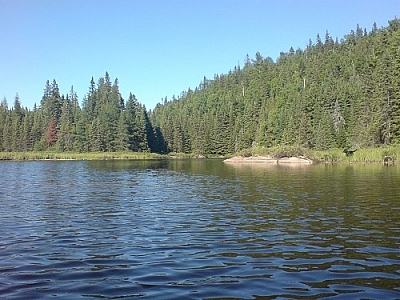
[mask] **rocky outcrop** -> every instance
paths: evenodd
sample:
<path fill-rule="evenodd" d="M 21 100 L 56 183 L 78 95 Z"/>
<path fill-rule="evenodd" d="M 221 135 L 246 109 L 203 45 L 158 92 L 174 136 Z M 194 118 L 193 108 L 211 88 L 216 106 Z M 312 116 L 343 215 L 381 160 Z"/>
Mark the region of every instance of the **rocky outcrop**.
<path fill-rule="evenodd" d="M 302 156 L 296 157 L 288 157 L 276 158 L 269 156 L 254 156 L 246 157 L 240 156 L 236 156 L 231 158 L 224 160 L 225 163 L 234 164 L 251 164 L 255 163 L 278 164 L 312 164 L 312 160 Z"/>

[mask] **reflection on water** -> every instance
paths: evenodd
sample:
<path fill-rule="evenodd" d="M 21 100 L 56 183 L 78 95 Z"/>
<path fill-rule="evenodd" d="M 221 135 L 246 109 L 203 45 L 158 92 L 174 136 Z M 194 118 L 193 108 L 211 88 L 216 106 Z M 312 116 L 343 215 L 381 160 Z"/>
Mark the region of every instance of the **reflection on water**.
<path fill-rule="evenodd" d="M 38 299 L 54 297 L 69 299 L 84 298 L 146 298 L 150 299 L 205 298 L 225 298 L 252 299 L 263 296 L 273 298 L 331 298 L 337 299 L 360 298 L 393 299 L 400 297 L 400 202 L 400 169 L 395 166 L 285 166 L 224 165 L 221 160 L 163 160 L 159 161 L 67 161 L 1 162 L 0 209 L 0 297 Z"/>

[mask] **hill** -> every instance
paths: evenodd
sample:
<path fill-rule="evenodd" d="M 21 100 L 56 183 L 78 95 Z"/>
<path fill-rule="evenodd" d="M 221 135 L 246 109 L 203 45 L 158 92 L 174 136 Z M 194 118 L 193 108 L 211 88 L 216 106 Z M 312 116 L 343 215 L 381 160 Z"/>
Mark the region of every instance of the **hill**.
<path fill-rule="evenodd" d="M 287 52 L 282 52 L 275 62 L 270 58 L 264 58 L 258 52 L 252 60 L 247 55 L 244 67 L 237 66 L 226 74 L 216 75 L 210 80 L 205 78 L 196 89 L 183 92 L 180 97 L 157 105 L 149 115 L 152 125 L 162 133 L 164 141 L 164 151 L 204 154 L 225 154 L 256 146 L 271 147 L 279 145 L 292 145 L 319 150 L 341 147 L 346 148 L 375 147 L 383 145 L 400 143 L 400 20 L 393 19 L 386 28 L 378 29 L 375 23 L 370 32 L 358 26 L 341 40 L 334 40 L 327 31 L 323 41 L 318 34 L 314 44 L 310 40 L 306 49 L 291 49 Z"/>

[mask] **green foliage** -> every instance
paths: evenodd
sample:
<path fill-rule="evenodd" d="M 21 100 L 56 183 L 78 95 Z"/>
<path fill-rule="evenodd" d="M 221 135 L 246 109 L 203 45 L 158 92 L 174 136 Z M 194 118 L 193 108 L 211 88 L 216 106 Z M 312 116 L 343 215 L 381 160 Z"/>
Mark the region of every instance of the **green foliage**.
<path fill-rule="evenodd" d="M 364 161 L 377 160 L 362 152 L 364 148 L 376 148 L 400 144 L 400 20 L 393 19 L 386 28 L 378 29 L 375 24 L 369 33 L 358 26 L 341 40 L 334 41 L 327 31 L 323 40 L 318 34 L 314 44 L 310 41 L 305 49 L 291 49 L 287 52 L 281 52 L 277 59 L 265 58 L 258 52 L 252 60 L 247 54 L 243 69 L 238 65 L 226 74 L 214 75 L 213 79 L 203 78 L 197 88 L 188 90 L 170 100 L 166 98 L 151 111 L 147 111 L 131 92 L 126 102 L 121 96 L 117 78 L 113 83 L 108 72 L 96 82 L 91 78 L 88 92 L 79 108 L 77 95 L 72 88 L 66 96 L 62 95 L 56 81 L 46 82 L 40 105 L 31 111 L 22 107 L 18 94 L 14 98 L 14 106 L 10 109 L 5 98 L 0 104 L 0 151 L 15 152 L 56 150 L 60 152 L 92 152 L 111 153 L 119 151 L 167 153 L 171 152 L 188 154 L 196 156 L 218 156 L 239 153 L 250 155 L 261 150 L 277 157 L 303 154 L 310 150 L 319 155 L 318 151 L 325 151 L 320 160 L 333 162 L 343 160 L 342 148 L 359 149 L 351 160 L 362 157 Z M 378 155 L 398 157 L 397 152 L 389 153 Z"/>
<path fill-rule="evenodd" d="M 144 106 L 137 101 L 132 94 L 126 105 L 120 93 L 117 78 L 112 85 L 110 77 L 107 72 L 105 77 L 99 79 L 97 87 L 92 77 L 88 94 L 84 97 L 82 109 L 79 107 L 77 95 L 72 86 L 70 91 L 66 96 L 61 95 L 56 81 L 46 83 L 40 107 L 30 111 L 22 107 L 17 93 L 13 108 L 9 110 L 6 98 L 0 103 L 0 151 L 10 152 L 43 151 L 49 150 L 61 152 L 76 151 L 80 153 L 89 152 L 107 152 L 126 151 L 145 152 L 156 151 L 160 148 L 158 143 L 162 140 L 162 135 L 159 129 L 154 131 Z"/>
<path fill-rule="evenodd" d="M 343 39 L 335 42 L 326 31 L 324 42 L 318 35 L 315 45 L 311 41 L 305 50 L 290 48 L 288 53 L 282 52 L 276 62 L 269 58 L 263 58 L 258 51 L 254 60 L 246 56 L 244 68 L 236 67 L 227 74 L 215 75 L 213 80 L 204 78 L 197 89 L 182 93 L 178 99 L 164 100 L 162 104 L 158 104 L 149 116 L 154 126 L 159 127 L 163 134 L 168 151 L 219 154 L 223 155 L 257 147 L 293 146 L 297 145 L 307 149 L 320 150 L 351 147 L 360 148 L 394 144 L 400 144 L 400 73 L 400 20 L 391 20 L 387 28 L 377 29 L 375 24 L 370 34 L 358 27 Z M 329 160 L 338 159 L 335 153 Z"/>

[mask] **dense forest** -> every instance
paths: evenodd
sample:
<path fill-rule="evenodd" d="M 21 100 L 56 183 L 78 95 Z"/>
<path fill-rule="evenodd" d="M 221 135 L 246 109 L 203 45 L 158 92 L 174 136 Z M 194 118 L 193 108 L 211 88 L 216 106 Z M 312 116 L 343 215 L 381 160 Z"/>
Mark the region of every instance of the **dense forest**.
<path fill-rule="evenodd" d="M 80 106 L 73 86 L 67 95 L 61 95 L 56 81 L 46 83 L 40 104 L 31 110 L 22 107 L 18 94 L 14 100 L 14 105 L 10 108 L 5 97 L 0 104 L 0 151 L 37 151 L 46 150 L 88 152 L 125 151 L 154 152 L 179 152 L 201 154 L 227 154 L 253 147 L 271 147 L 281 145 L 292 145 L 319 150 L 341 147 L 375 147 L 391 144 L 400 144 L 400 19 L 393 19 L 386 27 L 378 29 L 375 23 L 370 32 L 358 26 L 341 40 L 333 39 L 327 31 L 323 40 L 318 34 L 314 43 L 310 40 L 306 48 L 281 52 L 277 59 L 265 58 L 258 52 L 252 60 L 247 54 L 243 67 L 237 66 L 226 74 L 214 75 L 213 79 L 204 78 L 198 87 L 184 92 L 170 100 L 166 98 L 152 110 L 148 111 L 131 92 L 127 101 L 121 97 L 117 79 L 112 83 L 108 73 L 96 83 L 92 77 L 88 91 Z"/>
<path fill-rule="evenodd" d="M 131 93 L 127 101 L 123 99 L 120 93 L 117 78 L 112 85 L 110 75 L 106 72 L 105 77 L 99 79 L 97 85 L 92 77 L 88 94 L 84 97 L 81 108 L 76 94 L 72 86 L 68 95 L 61 95 L 56 80 L 51 83 L 47 80 L 39 108 L 35 105 L 32 111 L 22 107 L 17 93 L 15 97 L 13 107 L 9 110 L 7 100 L 3 99 L 0 105 L 0 151 L 42 151 L 46 150 L 88 152 L 112 152 L 116 151 L 155 152 L 161 152 L 157 145 L 163 145 L 163 141 L 158 141 L 157 133 L 151 125 L 145 106 L 139 103 L 135 96 Z"/>
<path fill-rule="evenodd" d="M 239 65 L 227 74 L 214 76 L 213 80 L 204 79 L 196 89 L 182 93 L 178 99 L 174 99 L 156 107 L 150 116 L 154 127 L 159 127 L 170 151 L 183 152 L 225 154 L 256 146 L 268 147 L 282 145 L 294 145 L 316 149 L 326 149 L 336 147 L 373 147 L 385 144 L 400 144 L 400 21 L 396 19 L 389 22 L 389 27 L 378 29 L 375 23 L 370 32 L 358 26 L 341 40 L 334 40 L 327 31 L 323 40 L 318 34 L 315 43 L 309 42 L 305 50 L 292 48 L 286 53 L 282 52 L 276 62 L 257 53 L 254 59 L 247 57 L 243 69 Z"/>

